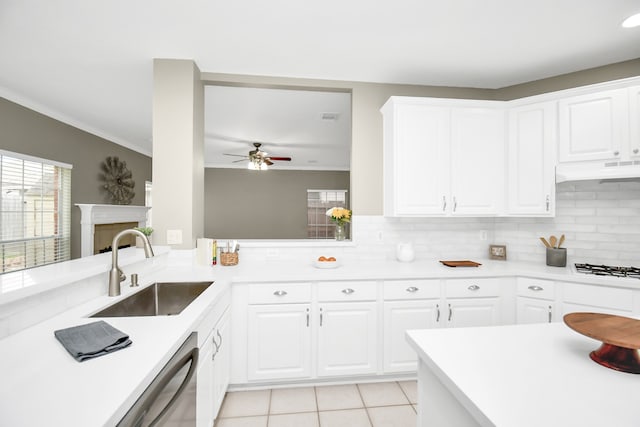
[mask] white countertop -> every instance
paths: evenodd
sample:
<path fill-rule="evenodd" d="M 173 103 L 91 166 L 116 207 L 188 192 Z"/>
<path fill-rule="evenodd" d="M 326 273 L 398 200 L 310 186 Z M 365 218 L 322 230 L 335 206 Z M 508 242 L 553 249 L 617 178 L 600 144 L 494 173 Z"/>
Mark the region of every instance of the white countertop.
<path fill-rule="evenodd" d="M 151 381 L 204 315 L 207 310 L 232 283 L 282 282 L 352 280 L 372 280 L 528 276 L 540 278 L 634 288 L 639 288 L 640 282 L 636 279 L 605 278 L 575 273 L 571 267 L 559 268 L 523 263 L 481 260 L 482 266 L 475 268 L 452 268 L 443 266 L 436 260 L 401 263 L 396 261 L 374 262 L 345 261 L 337 269 L 317 269 L 312 259 L 295 262 L 241 262 L 236 266 L 196 266 L 193 262 L 194 251 L 171 251 L 145 261 L 141 250 L 129 249 L 121 251 L 121 265 L 147 263 L 155 273 L 140 275 L 141 287 L 153 281 L 171 281 L 214 280 L 215 284 L 178 316 L 158 317 L 108 318 L 108 323 L 130 335 L 133 345 L 127 349 L 81 363 L 75 361 L 56 340 L 53 334 L 55 330 L 94 321 L 87 316 L 135 291 L 123 284 L 123 296 L 116 298 L 101 296 L 0 341 L 0 425 L 22 426 L 59 425 L 83 427 L 109 425 L 120 419 L 130 405 Z M 45 295 L 68 281 L 76 281 L 97 274 L 104 277 L 104 289 L 106 293 L 110 256 L 100 255 L 27 272 L 31 284 L 13 291 L 4 288 L 0 294 L 0 310 L 4 303 L 15 303 L 22 296 Z"/>
<path fill-rule="evenodd" d="M 640 422 L 640 406 L 638 400 L 640 377 L 602 367 L 589 359 L 589 353 L 600 346 L 599 342 L 574 332 L 563 323 L 450 329 L 415 330 L 407 333 L 409 342 L 418 353 L 420 358 L 466 409 L 472 413 L 477 409 L 486 419 L 477 420 L 479 425 L 505 427 L 576 426 L 586 427 L 591 426 L 637 427 Z"/>

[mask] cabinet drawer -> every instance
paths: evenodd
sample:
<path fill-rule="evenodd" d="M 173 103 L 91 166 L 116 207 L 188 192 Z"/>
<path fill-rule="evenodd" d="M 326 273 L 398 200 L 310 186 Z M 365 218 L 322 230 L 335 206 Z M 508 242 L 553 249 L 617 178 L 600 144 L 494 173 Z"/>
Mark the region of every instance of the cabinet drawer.
<path fill-rule="evenodd" d="M 445 281 L 445 293 L 446 297 L 458 298 L 481 297 L 491 297 L 500 296 L 500 280 L 495 278 L 482 278 L 480 279 L 453 279 Z"/>
<path fill-rule="evenodd" d="M 519 296 L 523 296 L 540 299 L 553 300 L 555 295 L 555 282 L 548 280 L 526 278 L 518 278 L 517 283 L 517 293 Z"/>
<path fill-rule="evenodd" d="M 384 283 L 384 300 L 404 300 L 427 299 L 435 299 L 440 297 L 440 280 L 398 280 L 396 281 L 388 281 Z"/>
<path fill-rule="evenodd" d="M 318 283 L 318 301 L 363 301 L 376 300 L 377 296 L 377 283 L 374 281 L 346 281 L 342 282 L 322 282 Z"/>
<path fill-rule="evenodd" d="M 563 302 L 599 307 L 629 312 L 633 311 L 633 291 L 630 289 L 624 289 L 601 286 L 594 286 L 572 283 L 563 283 L 562 292 L 563 290 Z"/>
<path fill-rule="evenodd" d="M 299 283 L 273 284 L 259 284 L 249 285 L 249 304 L 268 304 L 291 303 L 306 303 L 311 301 L 311 284 L 307 282 Z"/>

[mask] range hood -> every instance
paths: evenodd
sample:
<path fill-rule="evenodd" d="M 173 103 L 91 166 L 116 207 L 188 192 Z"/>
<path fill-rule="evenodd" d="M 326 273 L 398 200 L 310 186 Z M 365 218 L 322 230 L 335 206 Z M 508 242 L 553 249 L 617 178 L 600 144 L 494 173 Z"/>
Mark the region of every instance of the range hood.
<path fill-rule="evenodd" d="M 556 183 L 570 181 L 592 180 L 615 181 L 622 181 L 635 180 L 640 181 L 640 161 L 636 160 L 634 161 L 619 161 L 600 163 L 578 164 L 561 164 L 556 167 Z"/>

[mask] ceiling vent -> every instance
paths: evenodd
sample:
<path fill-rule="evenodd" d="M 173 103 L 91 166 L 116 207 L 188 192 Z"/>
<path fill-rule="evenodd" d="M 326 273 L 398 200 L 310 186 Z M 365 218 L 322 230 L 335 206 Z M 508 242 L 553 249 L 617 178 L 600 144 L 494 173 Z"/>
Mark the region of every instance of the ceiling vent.
<path fill-rule="evenodd" d="M 337 121 L 339 116 L 339 113 L 331 112 L 325 112 L 321 113 L 321 119 L 327 121 Z"/>

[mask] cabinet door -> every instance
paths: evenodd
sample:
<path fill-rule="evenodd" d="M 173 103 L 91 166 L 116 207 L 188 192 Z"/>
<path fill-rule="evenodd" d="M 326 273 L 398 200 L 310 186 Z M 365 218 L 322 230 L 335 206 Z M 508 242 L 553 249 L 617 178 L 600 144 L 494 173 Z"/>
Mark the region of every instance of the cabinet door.
<path fill-rule="evenodd" d="M 626 89 L 617 89 L 567 98 L 559 101 L 559 162 L 568 162 L 619 159 L 624 139 L 628 128 L 627 109 L 628 97 Z"/>
<path fill-rule="evenodd" d="M 324 303 L 319 306 L 318 349 L 318 376 L 332 376 L 366 374 L 371 374 L 377 372 L 377 311 L 375 302 L 355 302 L 353 303 Z"/>
<path fill-rule="evenodd" d="M 283 304 L 281 305 L 250 305 L 248 315 L 248 380 L 257 380 L 296 378 L 305 378 L 310 376 L 310 354 L 311 336 L 309 324 L 310 304 Z"/>
<path fill-rule="evenodd" d="M 417 354 L 406 342 L 405 334 L 407 330 L 432 328 L 437 327 L 438 313 L 438 300 L 416 300 L 412 301 L 393 301 L 384 303 L 384 373 L 397 372 L 415 372 L 417 368 Z"/>
<path fill-rule="evenodd" d="M 449 327 L 487 326 L 500 325 L 500 309 L 499 298 L 473 298 L 471 299 L 448 299 L 446 307 L 442 314 L 446 316 L 444 323 Z"/>
<path fill-rule="evenodd" d="M 443 215 L 449 195 L 449 149 L 448 144 L 449 110 L 445 108 L 411 104 L 394 104 L 392 112 L 385 112 L 384 167 L 385 195 L 385 215 L 394 216 L 433 215 Z"/>
<path fill-rule="evenodd" d="M 508 175 L 507 214 L 512 215 L 545 216 L 553 216 L 555 208 L 555 179 L 556 103 L 541 103 L 511 109 L 508 114 L 509 134 L 507 147 L 508 157 Z"/>
<path fill-rule="evenodd" d="M 503 210 L 504 200 L 504 182 L 505 164 L 504 160 L 505 120 L 505 112 L 500 109 L 472 108 L 453 108 L 451 119 L 451 214 L 456 215 L 497 215 Z"/>
<path fill-rule="evenodd" d="M 551 301 L 537 299 L 524 297 L 517 297 L 517 324 L 540 323 L 550 323 L 556 320 L 553 314 L 554 310 L 554 303 Z"/>
<path fill-rule="evenodd" d="M 630 129 L 629 152 L 631 159 L 636 160 L 640 160 L 640 86 L 635 86 L 630 88 L 629 89 L 629 107 Z"/>
<path fill-rule="evenodd" d="M 215 328 L 214 335 L 216 349 L 213 355 L 213 396 L 212 400 L 213 404 L 213 416 L 216 418 L 229 384 L 230 374 L 230 334 L 229 311 L 220 319 L 220 320 Z"/>
<path fill-rule="evenodd" d="M 215 348 L 213 341 L 214 333 L 210 333 L 201 347 L 199 351 L 199 356 L 197 376 L 196 407 L 196 423 L 197 427 L 210 427 L 213 423 L 215 417 L 214 413 L 213 398 L 213 369 L 212 358 Z"/>

